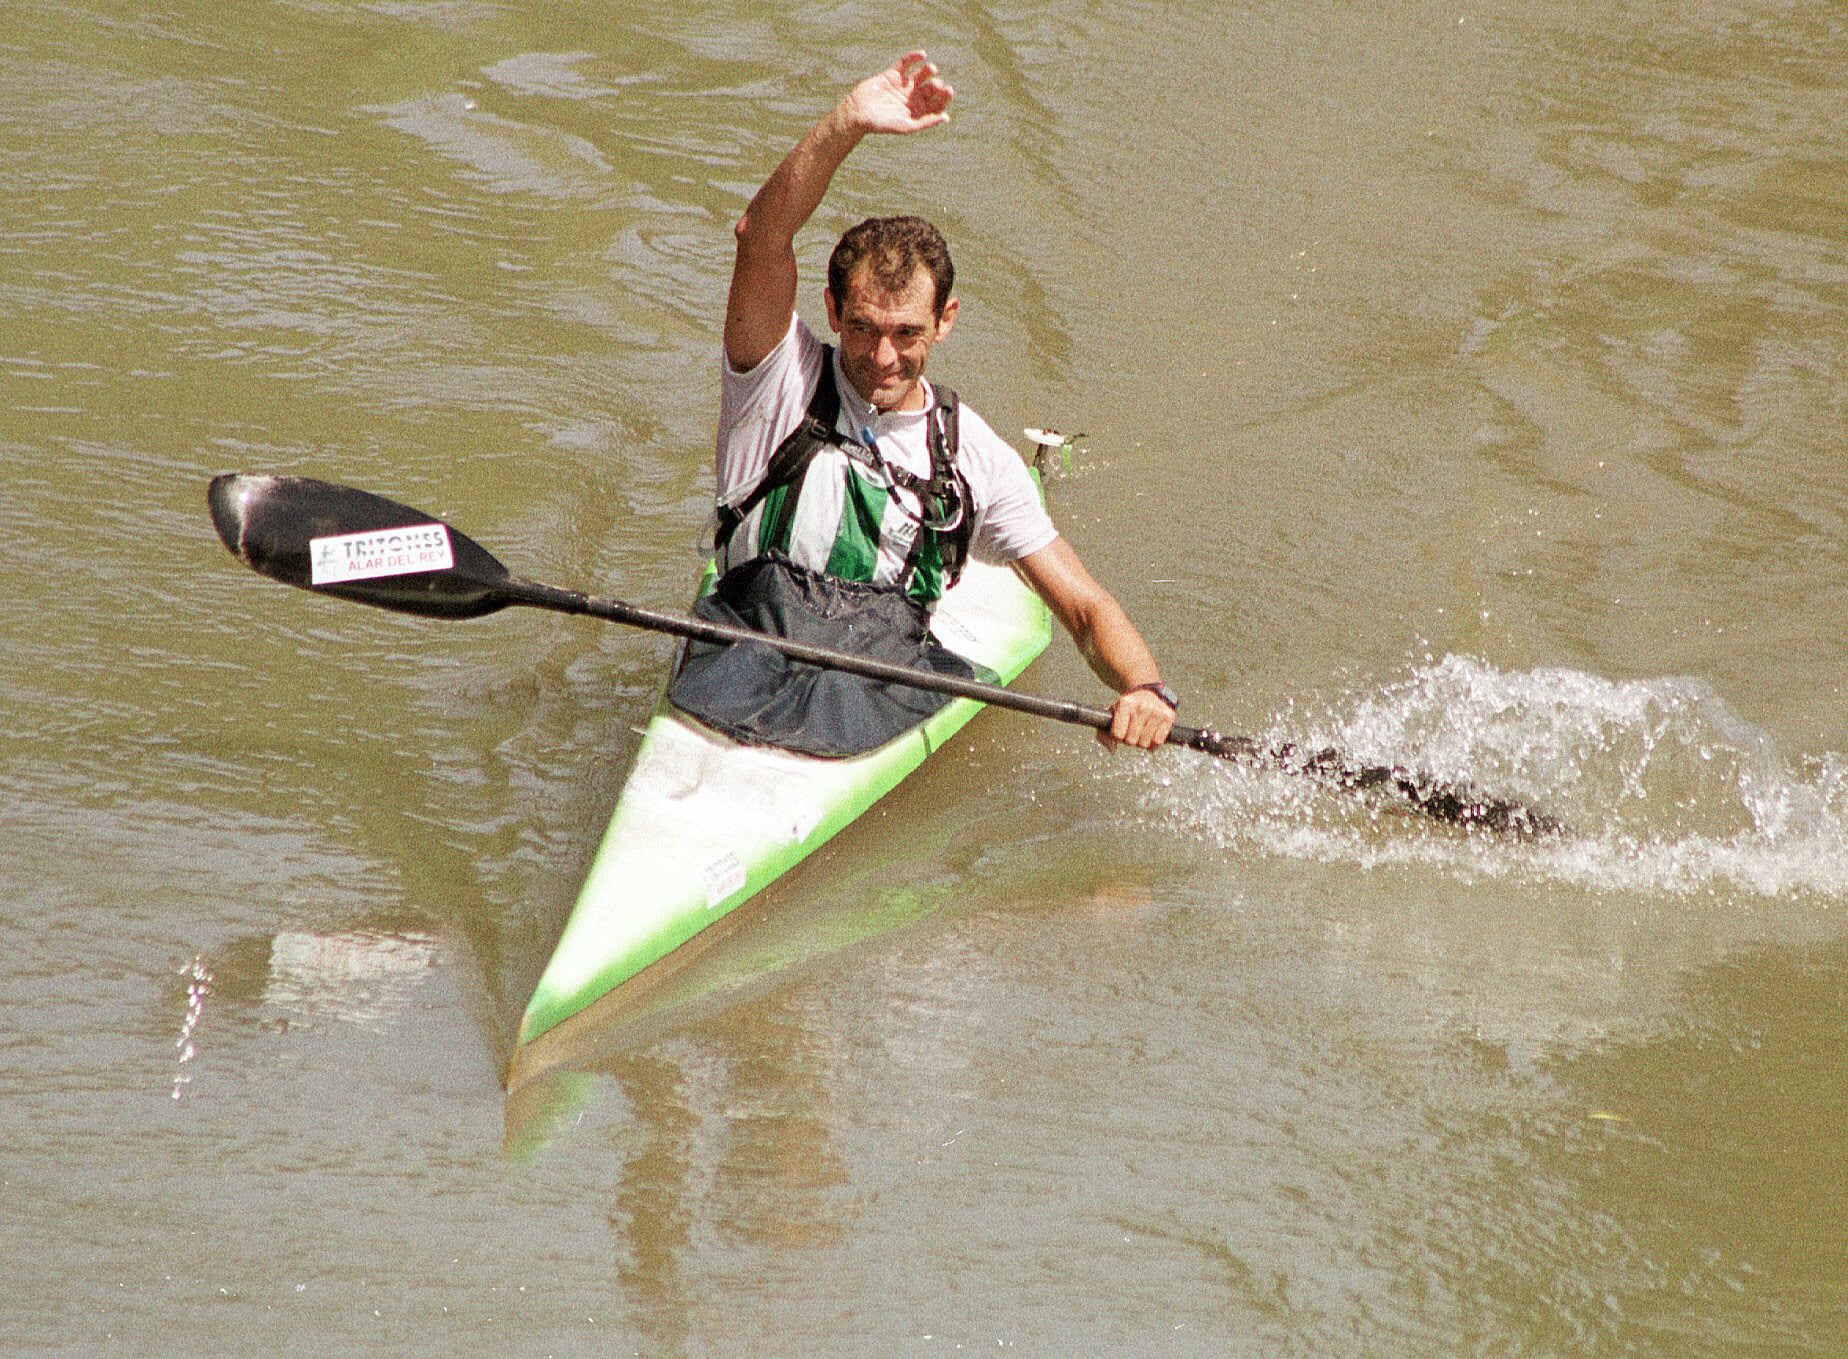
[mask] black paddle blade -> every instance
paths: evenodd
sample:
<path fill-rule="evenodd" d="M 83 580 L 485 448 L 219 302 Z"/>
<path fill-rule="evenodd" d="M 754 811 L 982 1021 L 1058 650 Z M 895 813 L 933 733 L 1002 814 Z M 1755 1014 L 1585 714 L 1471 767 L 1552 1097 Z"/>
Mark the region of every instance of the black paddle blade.
<path fill-rule="evenodd" d="M 510 574 L 496 558 L 464 535 L 428 515 L 371 493 L 315 479 L 264 474 L 223 474 L 211 480 L 208 499 L 215 528 L 228 549 L 254 571 L 290 585 L 401 612 L 437 618 L 471 618 L 497 612 L 513 601 L 500 589 Z"/>
<path fill-rule="evenodd" d="M 1446 783 L 1399 767 L 1372 766 L 1338 771 L 1338 780 L 1345 786 L 1359 788 L 1390 785 L 1419 811 L 1439 821 L 1469 829 L 1480 829 L 1528 838 L 1561 836 L 1567 830 L 1561 820 L 1517 801 L 1490 795 L 1469 784 Z"/>

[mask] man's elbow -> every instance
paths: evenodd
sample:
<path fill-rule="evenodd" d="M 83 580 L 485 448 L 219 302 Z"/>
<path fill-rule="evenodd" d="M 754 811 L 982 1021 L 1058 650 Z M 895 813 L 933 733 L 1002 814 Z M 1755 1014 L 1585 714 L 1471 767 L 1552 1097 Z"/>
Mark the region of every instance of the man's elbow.
<path fill-rule="evenodd" d="M 755 212 L 753 204 L 735 223 L 733 231 L 740 259 L 766 262 L 793 259 L 794 235 L 779 228 L 774 215 L 766 216 Z"/>
<path fill-rule="evenodd" d="M 1100 610 L 1095 599 L 1087 595 L 1063 600 L 1064 607 L 1055 609 L 1055 614 L 1082 653 L 1089 659 L 1094 655 L 1101 619 Z"/>

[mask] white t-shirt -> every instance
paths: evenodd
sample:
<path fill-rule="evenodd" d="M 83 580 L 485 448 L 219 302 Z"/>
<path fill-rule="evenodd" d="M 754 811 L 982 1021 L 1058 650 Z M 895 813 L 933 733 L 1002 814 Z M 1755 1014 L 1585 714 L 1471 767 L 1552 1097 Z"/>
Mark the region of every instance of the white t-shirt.
<path fill-rule="evenodd" d="M 799 317 L 792 317 L 790 331 L 756 367 L 739 373 L 724 358 L 716 455 L 717 495 L 721 502 L 743 497 L 761 478 L 773 452 L 804 417 L 819 377 L 823 345 Z M 966 403 L 960 405 L 958 466 L 968 483 L 972 499 L 970 552 L 979 560 L 1003 565 L 1049 546 L 1058 535 L 1041 502 L 1038 490 L 1019 455 Z M 880 413 L 867 405 L 841 371 L 835 354 L 835 380 L 842 400 L 838 428 L 854 437 L 870 428 L 885 459 L 920 477 L 928 477 L 927 416 L 935 395 L 925 381 L 926 405 L 915 411 Z"/>

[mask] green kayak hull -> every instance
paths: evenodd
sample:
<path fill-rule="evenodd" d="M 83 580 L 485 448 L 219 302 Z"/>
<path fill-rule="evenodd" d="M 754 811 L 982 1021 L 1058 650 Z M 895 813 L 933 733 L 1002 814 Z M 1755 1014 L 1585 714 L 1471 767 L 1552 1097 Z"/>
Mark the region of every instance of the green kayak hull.
<path fill-rule="evenodd" d="M 662 699 L 652 714 L 612 818 L 556 948 L 524 1013 L 518 1041 L 524 1047 L 654 967 L 782 876 L 859 817 L 956 734 L 984 705 L 955 698 L 925 722 L 876 750 L 848 759 L 822 759 L 769 748 L 741 745 L 676 713 Z M 1047 609 L 1010 569 L 973 561 L 934 612 L 932 629 L 942 643 L 1010 682 L 1049 644 L 1051 628 Z"/>

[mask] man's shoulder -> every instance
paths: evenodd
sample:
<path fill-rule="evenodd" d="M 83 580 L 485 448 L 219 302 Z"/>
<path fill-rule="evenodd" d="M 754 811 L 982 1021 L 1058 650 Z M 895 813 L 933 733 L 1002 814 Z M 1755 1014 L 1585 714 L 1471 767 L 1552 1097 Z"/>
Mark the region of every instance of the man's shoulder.
<path fill-rule="evenodd" d="M 790 327 L 781 341 L 751 369 L 738 370 L 721 354 L 722 371 L 719 428 L 722 445 L 736 433 L 744 433 L 753 440 L 776 439 L 801 420 L 815 392 L 827 350 L 799 316 L 792 316 Z"/>
<path fill-rule="evenodd" d="M 967 459 L 970 466 L 979 467 L 985 471 L 1005 472 L 1010 464 L 1024 468 L 1019 455 L 1010 443 L 1000 435 L 980 413 L 958 396 L 958 426 L 959 460 Z M 948 388 L 938 388 L 939 401 Z"/>
<path fill-rule="evenodd" d="M 793 318 L 783 340 L 752 368 L 739 373 L 721 354 L 722 378 L 717 437 L 717 491 L 722 498 L 760 478 L 777 444 L 804 418 L 821 370 L 824 347 L 798 316 Z"/>
<path fill-rule="evenodd" d="M 991 560 L 1009 561 L 1043 546 L 1057 535 L 1030 470 L 1018 451 L 979 414 L 963 404 L 959 420 L 959 444 L 958 465 L 971 490 L 980 514 L 977 554 Z"/>
<path fill-rule="evenodd" d="M 957 402 L 959 426 L 965 435 L 973 434 L 980 440 L 990 442 L 997 441 L 1004 442 L 985 418 L 965 399 L 953 389 L 940 385 L 934 387 L 933 394 L 940 403 L 947 396 L 954 396 Z"/>
<path fill-rule="evenodd" d="M 797 313 L 792 313 L 789 325 L 780 341 L 754 365 L 746 369 L 735 368 L 729 357 L 721 351 L 721 367 L 726 388 L 748 391 L 761 389 L 787 379 L 791 374 L 799 375 L 804 382 L 812 384 L 819 372 L 819 359 L 825 351 L 821 341 Z"/>

